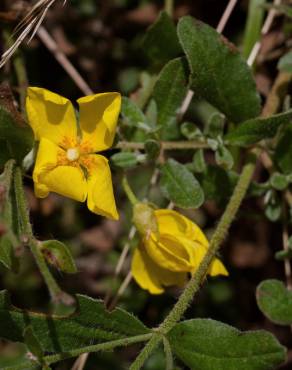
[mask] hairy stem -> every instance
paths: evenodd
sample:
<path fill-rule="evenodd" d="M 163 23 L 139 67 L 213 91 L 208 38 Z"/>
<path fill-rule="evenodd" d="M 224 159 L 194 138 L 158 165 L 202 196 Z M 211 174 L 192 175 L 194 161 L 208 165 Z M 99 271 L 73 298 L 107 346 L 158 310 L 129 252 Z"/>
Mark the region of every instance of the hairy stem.
<path fill-rule="evenodd" d="M 53 300 L 60 300 L 61 298 L 65 298 L 65 294 L 60 288 L 56 282 L 49 269 L 39 247 L 38 241 L 34 238 L 31 225 L 30 223 L 28 210 L 22 180 L 22 169 L 16 166 L 14 176 L 14 186 L 18 210 L 19 210 L 20 219 L 23 236 L 23 240 L 29 247 L 34 257 L 40 271 L 46 283 L 49 290 L 51 296 Z"/>
<path fill-rule="evenodd" d="M 85 347 L 76 349 L 62 353 L 54 355 L 46 356 L 44 359 L 46 364 L 51 364 L 66 359 L 70 358 L 75 357 L 84 353 L 103 351 L 108 351 L 113 349 L 117 347 L 126 346 L 137 343 L 146 341 L 150 339 L 153 335 L 153 333 L 149 333 L 147 334 L 139 335 L 131 337 L 116 340 L 98 344 Z"/>
<path fill-rule="evenodd" d="M 171 18 L 173 16 L 174 6 L 174 0 L 165 0 L 165 7 L 164 5 L 165 10 Z"/>
<path fill-rule="evenodd" d="M 161 335 L 159 334 L 154 334 L 150 340 L 148 342 L 143 349 L 139 354 L 135 360 L 131 365 L 129 369 L 130 370 L 140 370 L 143 365 L 148 358 L 161 341 L 163 339 Z"/>
<path fill-rule="evenodd" d="M 166 361 L 166 370 L 173 370 L 174 366 L 174 364 L 172 352 L 170 344 L 167 338 L 165 337 L 163 337 L 163 342 L 164 350 Z"/>

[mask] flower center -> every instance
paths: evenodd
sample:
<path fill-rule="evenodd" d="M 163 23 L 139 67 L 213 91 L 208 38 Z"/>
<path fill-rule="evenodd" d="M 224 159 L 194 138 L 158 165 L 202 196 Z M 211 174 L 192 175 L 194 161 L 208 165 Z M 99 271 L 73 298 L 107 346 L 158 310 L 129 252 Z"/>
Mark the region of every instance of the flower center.
<path fill-rule="evenodd" d="M 70 161 L 76 161 L 79 157 L 79 152 L 78 148 L 69 148 L 66 153 L 67 159 Z"/>

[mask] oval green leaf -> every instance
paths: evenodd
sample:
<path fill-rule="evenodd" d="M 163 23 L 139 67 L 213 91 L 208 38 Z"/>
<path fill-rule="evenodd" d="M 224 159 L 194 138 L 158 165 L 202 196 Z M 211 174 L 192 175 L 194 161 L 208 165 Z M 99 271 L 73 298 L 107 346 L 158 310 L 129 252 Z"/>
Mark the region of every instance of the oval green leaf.
<path fill-rule="evenodd" d="M 158 112 L 157 123 L 161 128 L 161 137 L 166 140 L 176 139 L 179 135 L 179 128 L 177 124 L 177 118 L 179 109 L 188 91 L 188 84 L 189 70 L 185 58 L 178 58 L 169 62 L 162 70 L 154 87 L 153 93 L 153 97 L 157 105 Z"/>
<path fill-rule="evenodd" d="M 282 363 L 285 359 L 286 350 L 277 340 L 272 334 L 264 331 L 254 331 L 242 332 L 230 326 L 214 320 L 206 319 L 195 319 L 193 320 L 185 321 L 178 324 L 169 332 L 168 337 L 173 351 L 190 369 L 201 370 L 274 370 L 276 366 Z"/>
<path fill-rule="evenodd" d="M 137 156 L 135 153 L 131 152 L 121 152 L 113 155 L 110 159 L 113 165 L 117 167 L 125 169 L 134 167 L 137 165 L 138 161 Z"/>
<path fill-rule="evenodd" d="M 172 159 L 169 159 L 161 168 L 162 175 L 160 183 L 161 188 L 163 195 L 178 206 L 184 208 L 197 208 L 201 206 L 204 201 L 204 194 L 202 189 L 199 183 L 192 173 L 183 165 Z"/>
<path fill-rule="evenodd" d="M 265 280 L 266 281 L 261 282 L 257 288 L 256 295 L 258 305 L 263 314 L 267 317 L 273 322 L 280 325 L 292 325 L 292 292 L 288 291 L 284 284 L 280 281 L 275 279 Z"/>
<path fill-rule="evenodd" d="M 250 69 L 234 45 L 219 34 L 211 27 L 189 16 L 181 18 L 178 24 L 178 36 L 188 60 L 191 71 L 191 87 L 197 95 L 205 99 L 212 104 L 227 116 L 230 121 L 237 122 L 241 122 L 260 115 L 260 98 L 256 90 L 256 86 L 251 73 Z"/>

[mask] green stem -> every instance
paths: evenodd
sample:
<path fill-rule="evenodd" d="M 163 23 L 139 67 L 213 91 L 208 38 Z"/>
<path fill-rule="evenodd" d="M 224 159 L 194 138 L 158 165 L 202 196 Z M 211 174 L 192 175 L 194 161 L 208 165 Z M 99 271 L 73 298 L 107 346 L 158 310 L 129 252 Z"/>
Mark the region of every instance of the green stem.
<path fill-rule="evenodd" d="M 163 337 L 164 353 L 165 353 L 166 363 L 166 370 L 173 370 L 174 366 L 173 357 L 171 347 L 169 342 L 167 338 L 165 337 Z"/>
<path fill-rule="evenodd" d="M 122 185 L 125 192 L 129 200 L 133 206 L 138 203 L 138 201 L 135 195 L 130 186 L 126 176 L 124 176 L 122 181 Z"/>
<path fill-rule="evenodd" d="M 153 333 L 149 333 L 147 334 L 139 335 L 131 337 L 121 339 L 84 347 L 80 349 L 77 349 L 54 355 L 46 356 L 44 360 L 46 364 L 50 364 L 58 362 L 62 360 L 78 356 L 84 353 L 96 352 L 101 351 L 108 351 L 113 349 L 117 347 L 126 346 L 137 343 L 146 341 L 150 339 L 153 335 Z"/>
<path fill-rule="evenodd" d="M 163 335 L 167 334 L 180 319 L 183 315 L 199 289 L 207 274 L 211 263 L 222 243 L 237 212 L 250 184 L 255 167 L 256 157 L 252 156 L 243 169 L 238 182 L 235 188 L 232 196 L 223 215 L 222 216 L 210 242 L 210 245 L 207 252 L 198 269 L 191 279 L 177 302 L 166 318 L 160 326 L 158 330 Z M 157 335 L 152 338 L 135 360 L 130 369 L 133 370 L 139 370 L 162 339 L 162 336 Z"/>
<path fill-rule="evenodd" d="M 39 247 L 39 242 L 34 238 L 31 225 L 30 223 L 28 210 L 22 180 L 22 171 L 20 167 L 16 167 L 14 174 L 14 186 L 17 205 L 21 220 L 21 228 L 23 235 L 24 241 L 28 244 L 37 264 L 40 271 L 46 283 L 50 293 L 53 300 L 58 300 L 62 299 L 65 303 L 69 303 L 69 297 L 60 288 L 56 282 L 49 269 L 47 265 L 43 255 Z"/>
<path fill-rule="evenodd" d="M 174 4 L 174 0 L 165 0 L 165 7 L 164 5 L 165 10 L 171 18 L 172 16 L 173 18 Z"/>
<path fill-rule="evenodd" d="M 131 365 L 129 369 L 130 370 L 140 370 L 143 365 L 148 358 L 161 341 L 162 340 L 162 336 L 159 334 L 154 334 L 143 349 L 139 354 L 135 360 Z"/>
<path fill-rule="evenodd" d="M 198 149 L 207 149 L 210 147 L 209 146 L 206 142 L 197 140 L 192 140 L 188 141 L 162 141 L 161 144 L 161 149 L 166 150 L 177 150 Z M 116 146 L 117 149 L 125 149 L 140 150 L 144 150 L 146 145 L 142 142 L 134 142 L 120 141 Z"/>

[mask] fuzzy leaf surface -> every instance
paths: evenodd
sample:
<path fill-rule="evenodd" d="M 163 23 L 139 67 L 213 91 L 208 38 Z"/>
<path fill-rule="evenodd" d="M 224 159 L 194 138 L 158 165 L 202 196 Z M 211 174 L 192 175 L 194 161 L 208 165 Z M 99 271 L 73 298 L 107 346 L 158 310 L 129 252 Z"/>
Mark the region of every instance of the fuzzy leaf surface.
<path fill-rule="evenodd" d="M 210 26 L 195 19 L 190 16 L 185 16 L 178 22 L 178 36 L 188 60 L 191 72 L 191 87 L 198 96 L 203 98 L 213 105 L 226 115 L 228 119 L 236 123 L 258 116 L 260 113 L 260 98 L 256 90 L 256 86 L 251 73 L 250 69 L 234 45 L 226 39 Z"/>
<path fill-rule="evenodd" d="M 248 120 L 244 122 L 239 126 L 232 132 L 224 137 L 230 144 L 239 145 L 250 145 L 262 140 L 272 138 L 276 135 L 278 129 L 281 125 L 286 124 L 292 121 L 292 110 L 271 116 L 267 118 L 257 118 Z"/>
<path fill-rule="evenodd" d="M 288 291 L 284 284 L 280 281 L 275 279 L 265 280 L 266 281 L 261 282 L 257 288 L 256 296 L 258 305 L 263 314 L 267 317 L 273 322 L 280 325 L 292 325 L 292 292 Z"/>
<path fill-rule="evenodd" d="M 199 183 L 193 174 L 183 165 L 172 159 L 169 159 L 162 167 L 162 176 L 160 184 L 164 196 L 173 202 L 178 206 L 184 208 L 198 208 L 203 203 L 204 199 L 204 194 L 202 189 Z"/>
<path fill-rule="evenodd" d="M 143 49 L 146 54 L 152 63 L 156 66 L 162 66 L 170 60 L 178 56 L 183 53 L 176 33 L 176 29 L 174 23 L 168 14 L 164 11 L 162 11 L 157 19 L 148 29 L 142 44 Z"/>
<path fill-rule="evenodd" d="M 20 163 L 25 156 L 33 147 L 34 139 L 32 131 L 29 126 L 22 126 L 16 122 L 12 116 L 4 107 L 0 106 L 0 143 L 1 147 L 0 160 L 0 168 L 4 166 L 6 162 L 10 159 L 14 159 Z"/>
<path fill-rule="evenodd" d="M 172 348 L 177 357 L 181 359 L 190 369 L 199 370 L 272 370 L 278 365 L 282 363 L 285 359 L 286 350 L 277 340 L 273 335 L 265 331 L 252 331 L 242 332 L 233 327 L 217 321 L 208 319 L 194 319 L 179 323 L 169 332 L 168 337 Z"/>
<path fill-rule="evenodd" d="M 118 308 L 111 312 L 106 309 L 103 301 L 93 299 L 89 297 L 81 295 L 76 295 L 78 311 L 70 316 L 63 317 L 57 316 L 49 316 L 33 312 L 23 311 L 12 306 L 6 291 L 0 292 L 0 337 L 7 340 L 23 342 L 23 335 L 25 328 L 29 325 L 32 329 L 36 338 L 40 344 L 44 352 L 56 353 L 65 352 L 74 349 L 81 348 L 85 346 L 147 333 L 151 332 L 139 320 L 127 312 Z"/>
<path fill-rule="evenodd" d="M 189 69 L 185 58 L 178 58 L 169 62 L 162 70 L 154 87 L 153 94 L 154 99 L 157 105 L 158 114 L 157 119 L 157 124 L 161 127 L 162 137 L 167 140 L 170 140 L 177 137 L 179 130 L 177 123 L 177 118 L 179 109 L 188 91 L 188 83 Z"/>

